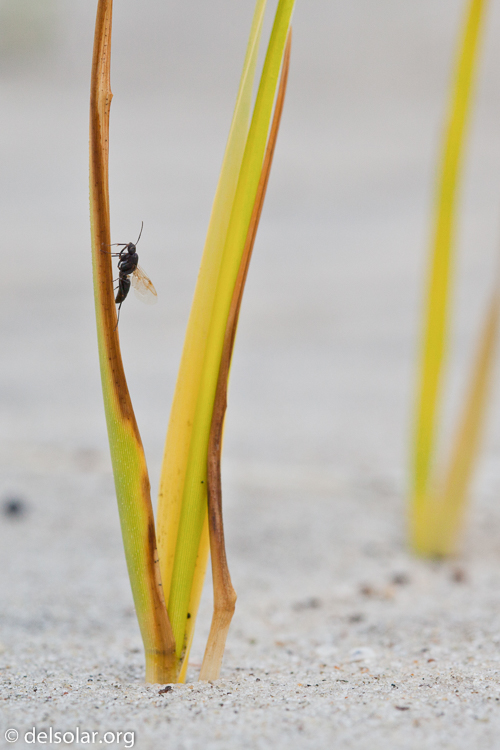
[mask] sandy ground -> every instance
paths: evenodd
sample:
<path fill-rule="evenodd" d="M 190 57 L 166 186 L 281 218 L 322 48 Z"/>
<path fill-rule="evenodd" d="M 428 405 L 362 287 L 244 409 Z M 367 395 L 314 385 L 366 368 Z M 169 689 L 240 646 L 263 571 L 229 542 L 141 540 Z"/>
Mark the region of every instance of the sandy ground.
<path fill-rule="evenodd" d="M 454 748 L 495 748 L 500 726 L 500 616 L 497 491 L 486 491 L 464 556 L 455 562 L 436 566 L 411 559 L 404 547 L 400 490 L 392 479 L 363 472 L 353 475 L 291 467 L 291 476 L 272 466 L 227 465 L 229 557 L 239 598 L 220 681 L 212 685 L 196 683 L 210 616 L 210 596 L 203 601 L 187 684 L 169 689 L 143 685 L 143 658 L 124 568 L 110 475 L 99 454 L 48 451 L 30 455 L 10 455 L 6 471 L 13 477 L 28 461 L 35 471 L 23 486 L 32 504 L 25 516 L 2 520 L 2 589 L 3 594 L 1 671 L 2 729 L 72 731 L 131 732 L 138 748 L 201 748 L 335 747 Z"/>
<path fill-rule="evenodd" d="M 454 38 L 463 4 L 457 0 L 414 3 L 312 0 L 297 6 L 289 95 L 267 202 L 245 297 L 232 374 L 223 471 L 229 561 L 238 601 L 220 682 L 207 686 L 196 682 L 212 612 L 209 585 L 204 595 L 187 684 L 167 690 L 143 684 L 143 658 L 123 556 L 107 448 L 96 355 L 90 274 L 87 181 L 88 72 L 94 10 L 81 1 L 60 13 L 65 39 L 54 40 L 52 56 L 20 60 L 3 51 L 0 79 L 1 210 L 3 247 L 0 302 L 2 362 L 0 377 L 0 747 L 34 746 L 27 731 L 96 732 L 94 744 L 175 750 L 266 748 L 497 748 L 500 729 L 500 398 L 495 394 L 460 557 L 441 565 L 417 560 L 408 552 L 406 534 L 407 473 L 418 322 L 435 159 Z M 167 31 L 149 37 L 155 2 L 147 0 L 140 24 L 134 3 L 116 4 L 111 151 L 112 222 L 115 242 L 134 239 L 144 219 L 141 261 L 160 294 L 156 309 L 127 300 L 120 325 L 124 360 L 155 489 L 187 315 L 232 108 L 251 9 L 248 4 L 218 0 L 191 26 L 179 5 L 166 3 L 160 19 Z M 442 436 L 445 446 L 488 291 L 498 240 L 500 174 L 499 3 L 492 3 L 466 170 L 449 387 Z M 4 739 L 8 728 L 19 731 L 17 744 Z M 22 513 L 8 513 L 9 502 L 19 499 Z"/>

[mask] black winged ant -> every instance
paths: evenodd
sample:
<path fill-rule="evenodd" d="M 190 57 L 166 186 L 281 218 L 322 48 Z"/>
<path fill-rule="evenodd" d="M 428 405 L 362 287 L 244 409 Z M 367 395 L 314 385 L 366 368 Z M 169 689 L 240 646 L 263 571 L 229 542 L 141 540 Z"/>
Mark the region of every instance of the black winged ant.
<path fill-rule="evenodd" d="M 118 306 L 118 310 L 117 325 L 118 325 L 121 307 L 129 292 L 132 285 L 136 294 L 142 301 L 148 304 L 154 304 L 157 300 L 157 294 L 153 284 L 149 278 L 138 264 L 138 260 L 137 245 L 141 237 L 143 228 L 142 222 L 139 236 L 136 243 L 113 243 L 113 246 L 121 246 L 122 250 L 117 253 L 109 253 L 113 257 L 118 257 L 118 264 L 119 276 L 117 280 L 119 285 L 114 290 L 116 293 L 115 302 Z"/>

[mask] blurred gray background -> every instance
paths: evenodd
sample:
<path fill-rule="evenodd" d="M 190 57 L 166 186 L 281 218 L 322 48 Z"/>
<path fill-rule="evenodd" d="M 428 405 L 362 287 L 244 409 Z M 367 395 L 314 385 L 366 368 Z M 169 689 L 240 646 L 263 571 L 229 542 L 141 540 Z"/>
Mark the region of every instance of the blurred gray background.
<path fill-rule="evenodd" d="M 380 482 L 394 493 L 395 519 L 402 535 L 420 309 L 429 240 L 435 172 L 458 30 L 466 4 L 461 0 L 431 2 L 299 0 L 296 7 L 289 91 L 272 175 L 242 311 L 231 381 L 224 463 L 228 508 L 242 485 L 259 492 L 343 488 L 356 481 Z M 108 504 L 113 498 L 98 369 L 91 278 L 88 197 L 88 95 L 96 3 L 82 0 L 0 0 L 0 158 L 2 367 L 0 376 L 1 496 L 19 493 L 36 507 L 43 475 L 49 508 L 52 477 L 81 470 L 101 472 Z M 113 241 L 134 241 L 144 220 L 140 260 L 158 290 L 159 304 L 151 309 L 132 297 L 123 306 L 120 330 L 125 365 L 155 488 L 183 338 L 233 106 L 254 4 L 250 1 L 221 0 L 205 3 L 116 0 L 114 9 L 110 170 Z M 452 425 L 499 248 L 500 123 L 500 2 L 492 2 L 488 12 L 462 195 L 447 426 Z M 500 402 L 496 392 L 477 486 L 494 495 L 500 487 Z"/>
<path fill-rule="evenodd" d="M 353 470 L 367 462 L 374 471 L 397 473 L 401 483 L 406 469 L 417 329 L 428 240 L 433 183 L 457 33 L 465 5 L 462 0 L 422 1 L 418 3 L 310 0 L 296 5 L 290 87 L 270 187 L 244 303 L 233 370 L 225 449 L 228 460 L 285 464 L 339 465 Z M 0 0 L 0 201 L 3 253 L 1 284 L 2 351 L 0 431 L 8 445 L 34 444 L 105 450 L 106 441 L 99 388 L 92 303 L 88 217 L 88 96 L 95 4 L 78 0 Z M 141 262 L 157 287 L 160 304 L 151 310 L 131 298 L 124 307 L 120 335 L 131 389 L 148 454 L 156 470 L 162 446 L 189 307 L 238 82 L 254 2 L 225 0 L 208 3 L 164 2 L 115 2 L 112 63 L 111 210 L 114 242 L 136 239 L 142 219 Z M 453 356 L 464 364 L 482 310 L 498 244 L 500 183 L 500 88 L 498 84 L 500 8 L 494 1 L 489 10 L 467 161 L 459 230 L 460 260 Z M 458 365 L 452 391 L 459 393 L 463 367 Z"/>

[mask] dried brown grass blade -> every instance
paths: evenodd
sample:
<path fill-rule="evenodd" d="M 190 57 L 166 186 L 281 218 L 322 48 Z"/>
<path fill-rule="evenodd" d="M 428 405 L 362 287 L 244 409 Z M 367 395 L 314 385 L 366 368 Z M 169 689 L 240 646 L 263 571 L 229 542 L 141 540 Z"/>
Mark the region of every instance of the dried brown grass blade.
<path fill-rule="evenodd" d="M 245 246 L 233 294 L 225 335 L 212 419 L 208 452 L 208 512 L 214 600 L 214 609 L 210 632 L 200 673 L 200 680 L 216 680 L 219 676 L 228 632 L 235 608 L 236 596 L 228 568 L 224 536 L 222 507 L 221 466 L 222 434 L 227 403 L 228 378 L 239 316 L 244 289 L 268 183 L 283 108 L 289 69 L 292 35 L 290 28 L 284 54 L 280 83 L 264 161 Z"/>

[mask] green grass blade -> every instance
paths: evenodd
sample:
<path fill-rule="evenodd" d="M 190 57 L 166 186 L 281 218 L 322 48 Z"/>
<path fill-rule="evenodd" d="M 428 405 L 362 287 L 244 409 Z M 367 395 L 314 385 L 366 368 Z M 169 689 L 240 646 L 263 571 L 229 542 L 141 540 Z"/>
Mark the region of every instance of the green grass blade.
<path fill-rule="evenodd" d="M 160 482 L 158 510 L 158 545 L 165 598 L 168 602 L 177 542 L 180 516 L 194 417 L 197 405 L 208 336 L 208 323 L 213 308 L 221 262 L 233 203 L 248 133 L 255 71 L 266 4 L 266 0 L 257 0 L 231 126 L 212 211 L 188 326 L 170 418 Z M 188 606 L 190 617 L 186 624 L 185 650 L 183 657 L 187 656 L 193 632 L 208 556 L 208 528 L 205 521 L 205 531 L 199 540 L 193 539 L 193 554 L 197 560 Z M 179 676 L 180 681 L 184 678 L 184 667 Z"/>
<path fill-rule="evenodd" d="M 239 268 L 261 173 L 273 107 L 294 0 L 280 0 L 277 10 L 265 61 L 232 208 L 209 328 L 202 376 L 193 424 L 186 476 L 168 607 L 169 614 L 179 654 L 183 647 L 189 602 L 199 542 L 206 513 L 207 451 L 214 400 L 228 315 L 235 283 Z"/>

